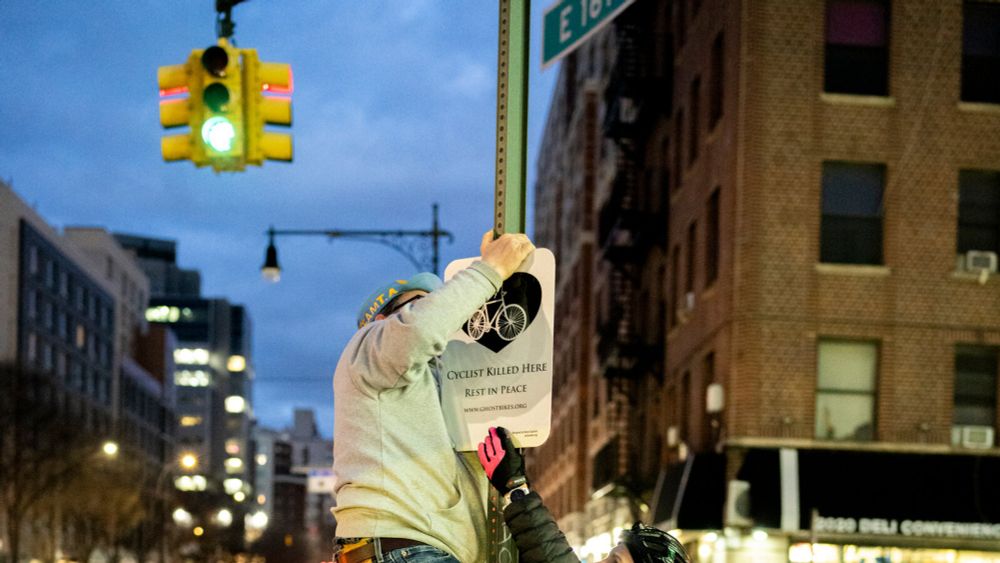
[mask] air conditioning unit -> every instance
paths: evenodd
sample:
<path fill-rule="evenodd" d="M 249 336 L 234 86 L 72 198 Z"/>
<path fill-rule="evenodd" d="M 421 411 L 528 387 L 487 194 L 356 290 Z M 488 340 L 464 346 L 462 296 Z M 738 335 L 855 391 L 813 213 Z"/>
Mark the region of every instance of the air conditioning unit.
<path fill-rule="evenodd" d="M 965 448 L 980 449 L 991 448 L 994 444 L 994 428 L 987 426 L 968 425 L 964 426 L 952 426 L 952 445 Z"/>
<path fill-rule="evenodd" d="M 965 258 L 965 267 L 966 271 L 975 272 L 981 272 L 996 273 L 998 270 L 998 257 L 997 252 L 973 250 L 966 252 Z"/>
<path fill-rule="evenodd" d="M 724 516 L 724 525 L 727 527 L 749 527 L 753 525 L 753 522 L 750 511 L 750 483 L 746 481 L 736 480 L 729 480 L 728 485 Z"/>

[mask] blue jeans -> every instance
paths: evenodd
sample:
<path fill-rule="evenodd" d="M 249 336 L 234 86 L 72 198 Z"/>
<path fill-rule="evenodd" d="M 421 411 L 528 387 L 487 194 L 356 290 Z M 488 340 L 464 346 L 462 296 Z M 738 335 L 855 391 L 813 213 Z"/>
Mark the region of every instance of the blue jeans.
<path fill-rule="evenodd" d="M 425 545 L 420 545 L 394 550 L 384 555 L 380 560 L 383 563 L 460 563 L 456 558 L 446 552 L 434 547 Z"/>

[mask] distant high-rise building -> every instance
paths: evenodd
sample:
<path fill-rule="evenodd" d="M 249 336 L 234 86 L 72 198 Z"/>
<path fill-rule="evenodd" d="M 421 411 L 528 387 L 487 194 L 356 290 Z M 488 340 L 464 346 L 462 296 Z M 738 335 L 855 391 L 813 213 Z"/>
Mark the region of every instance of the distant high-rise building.
<path fill-rule="evenodd" d="M 176 263 L 176 242 L 118 233 L 114 238 L 139 258 L 139 263 L 150 279 L 151 297 L 144 317 L 151 323 L 167 327 L 176 335 L 178 347 L 174 355 L 178 426 L 177 447 L 180 475 L 174 483 L 180 490 L 222 492 L 239 502 L 253 497 L 252 400 L 252 324 L 246 308 L 219 298 L 205 298 L 199 295 L 199 272 L 179 268 Z"/>
<path fill-rule="evenodd" d="M 319 433 L 313 409 L 294 409 L 293 426 L 281 431 L 258 427 L 254 431 L 257 456 L 256 479 L 260 504 L 274 526 L 286 526 L 290 522 L 302 522 L 301 530 L 313 551 L 321 555 L 333 539 L 335 523 L 331 510 L 334 505 L 332 468 L 333 460 L 333 443 Z M 303 512 L 293 518 L 282 511 L 300 504 Z M 291 464 L 288 470 L 283 469 L 284 455 L 282 448 L 288 448 L 288 459 Z M 305 490 L 300 492 L 296 484 L 305 485 Z M 294 499 L 279 498 L 292 494 Z M 302 500 L 297 498 L 301 492 Z"/>
<path fill-rule="evenodd" d="M 201 295 L 200 273 L 196 270 L 190 270 L 179 268 L 176 263 L 176 241 L 164 240 L 118 233 L 114 235 L 120 245 L 131 250 L 150 279 L 150 294 L 162 297 L 192 296 L 197 297 Z"/>

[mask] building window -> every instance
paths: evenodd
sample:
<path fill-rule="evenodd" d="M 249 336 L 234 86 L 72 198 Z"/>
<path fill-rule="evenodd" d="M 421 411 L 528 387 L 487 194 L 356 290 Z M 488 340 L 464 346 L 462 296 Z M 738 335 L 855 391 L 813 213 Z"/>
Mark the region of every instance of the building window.
<path fill-rule="evenodd" d="M 687 15 L 686 10 L 687 0 L 682 0 L 674 3 L 675 11 L 675 27 L 678 46 L 678 51 L 685 44 L 686 40 Z"/>
<path fill-rule="evenodd" d="M 674 327 L 677 323 L 677 311 L 679 299 L 678 291 L 679 291 L 678 285 L 679 277 L 679 248 L 674 245 L 671 255 L 669 295 L 668 304 L 668 327 Z"/>
<path fill-rule="evenodd" d="M 684 121 L 684 113 L 683 109 L 679 109 L 675 117 L 674 136 L 674 152 L 673 165 L 676 176 L 673 186 L 675 190 L 680 188 L 682 184 L 683 170 L 683 145 L 682 140 Z"/>
<path fill-rule="evenodd" d="M 724 86 L 724 35 L 720 32 L 714 40 L 711 52 L 711 68 L 710 99 L 710 113 L 709 128 L 713 129 L 721 118 L 723 114 Z"/>
<path fill-rule="evenodd" d="M 965 2 L 963 12 L 963 43 L 961 97 L 963 101 L 1000 104 L 1000 81 L 996 80 L 1000 72 L 1000 4 L 989 2 Z"/>
<path fill-rule="evenodd" d="M 822 182 L 821 263 L 881 264 L 883 259 L 882 242 L 883 193 L 885 166 L 880 164 L 837 162 L 823 162 Z"/>
<path fill-rule="evenodd" d="M 955 349 L 955 377 L 953 423 L 957 426 L 986 426 L 992 428 L 996 425 L 997 400 L 998 347 L 959 345 Z"/>
<path fill-rule="evenodd" d="M 690 87 L 690 106 L 689 129 L 689 147 L 688 161 L 689 165 L 696 161 L 699 155 L 700 141 L 699 119 L 700 109 L 700 77 L 696 76 L 692 81 Z"/>
<path fill-rule="evenodd" d="M 51 372 L 54 366 L 54 356 L 52 346 L 46 342 L 43 342 L 41 349 L 42 351 L 42 369 L 47 372 Z"/>
<path fill-rule="evenodd" d="M 28 265 L 29 273 L 33 275 L 38 273 L 38 251 L 37 247 L 33 245 L 28 248 Z"/>
<path fill-rule="evenodd" d="M 662 192 L 668 194 L 673 190 L 671 175 L 672 172 L 669 167 L 670 155 L 670 141 L 669 137 L 665 136 L 662 141 L 661 146 L 661 156 L 663 164 L 661 171 L 661 176 Z"/>
<path fill-rule="evenodd" d="M 688 226 L 687 240 L 685 292 L 690 293 L 694 291 L 695 277 L 696 245 L 697 222 L 693 222 Z"/>
<path fill-rule="evenodd" d="M 37 339 L 36 334 L 32 332 L 28 334 L 27 339 L 26 354 L 26 358 L 28 365 L 32 364 L 36 361 L 37 355 Z"/>
<path fill-rule="evenodd" d="M 690 444 L 689 427 L 689 419 L 691 411 L 691 375 L 688 370 L 682 373 L 678 401 L 678 413 L 679 415 L 678 426 L 679 441 Z"/>
<path fill-rule="evenodd" d="M 957 251 L 961 254 L 971 250 L 1000 252 L 1000 172 L 994 171 L 962 170 L 959 174 L 959 209 L 957 243 Z"/>
<path fill-rule="evenodd" d="M 877 343 L 825 340 L 819 342 L 818 350 L 815 435 L 817 439 L 868 441 L 873 440 L 874 428 L 875 386 L 878 361 L 878 348 Z"/>
<path fill-rule="evenodd" d="M 718 279 L 720 242 L 720 231 L 719 200 L 720 188 L 717 187 L 712 193 L 709 199 L 707 208 L 706 243 L 706 286 L 711 286 Z"/>
<path fill-rule="evenodd" d="M 887 0 L 828 0 L 826 16 L 826 39 L 824 85 L 825 92 L 865 95 L 888 96 L 888 64 L 889 8 Z"/>

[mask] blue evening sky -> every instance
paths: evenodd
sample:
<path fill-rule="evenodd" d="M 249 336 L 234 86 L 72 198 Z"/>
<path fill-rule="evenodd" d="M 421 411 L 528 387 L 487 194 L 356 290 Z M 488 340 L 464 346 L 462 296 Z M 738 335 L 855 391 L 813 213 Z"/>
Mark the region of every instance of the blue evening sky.
<path fill-rule="evenodd" d="M 0 5 L 0 65 L 5 85 L 0 92 L 0 175 L 54 226 L 88 225 L 179 241 L 179 265 L 202 272 L 203 294 L 247 305 L 254 324 L 256 374 L 254 409 L 261 424 L 274 428 L 289 425 L 293 407 L 314 407 L 325 435 L 333 431 L 332 373 L 340 351 L 352 333 L 357 309 L 375 284 L 414 272 L 409 262 L 391 249 L 365 242 L 311 238 L 278 238 L 283 279 L 270 286 L 260 278 L 268 227 L 324 229 L 430 229 L 432 202 L 440 202 L 442 226 L 455 234 L 455 243 L 443 247 L 442 264 L 477 253 L 481 234 L 489 228 L 493 202 L 498 5 L 488 0 L 249 1 L 234 8 L 236 46 L 257 49 L 262 60 L 291 63 L 294 73 L 294 164 L 271 162 L 243 173 L 219 175 L 186 162 L 166 163 L 161 160 L 156 67 L 183 63 L 191 50 L 215 43 L 214 1 L 103 0 L 96 2 L 39 2 L 35 0 L 4 0 Z M 550 3 L 537 0 L 532 7 L 528 186 L 533 184 L 535 158 L 558 68 L 540 72 L 541 16 Z"/>

